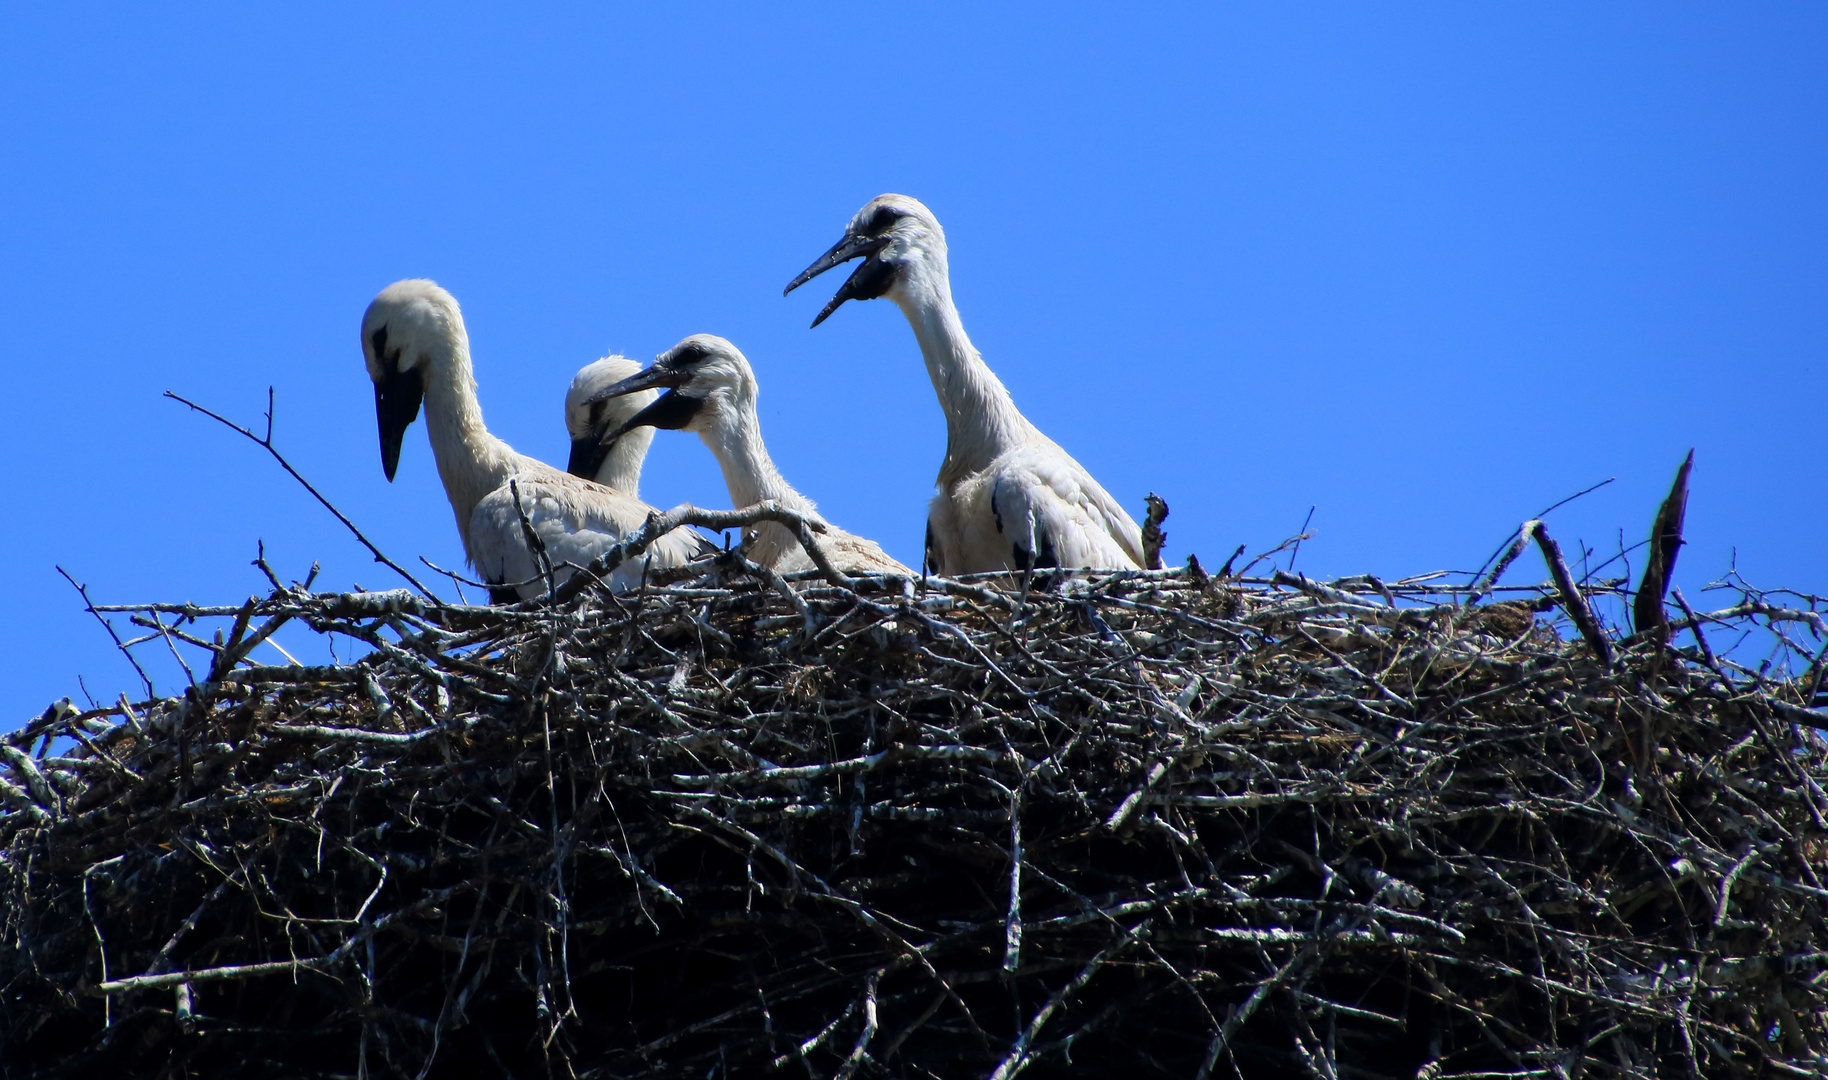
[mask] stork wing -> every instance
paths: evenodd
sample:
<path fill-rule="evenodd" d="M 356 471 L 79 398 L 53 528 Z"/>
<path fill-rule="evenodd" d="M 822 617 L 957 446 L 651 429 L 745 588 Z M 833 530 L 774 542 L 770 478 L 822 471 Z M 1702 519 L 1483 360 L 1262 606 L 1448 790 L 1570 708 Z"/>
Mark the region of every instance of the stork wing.
<path fill-rule="evenodd" d="M 912 570 L 892 557 L 874 541 L 833 527 L 821 538 L 832 562 L 841 571 L 856 574 L 894 574 L 914 577 Z"/>
<path fill-rule="evenodd" d="M 897 574 L 913 577 L 913 571 L 888 554 L 875 542 L 829 525 L 827 530 L 815 537 L 836 569 L 847 574 Z M 776 559 L 772 568 L 781 574 L 815 569 L 815 564 L 796 540 Z"/>
<path fill-rule="evenodd" d="M 1071 569 L 1116 569 L 1142 566 L 1140 529 L 1125 511 L 1076 461 L 1055 446 L 1021 448 L 999 457 L 987 472 L 993 522 L 1013 549 L 1010 566 L 1020 568 L 1025 550 L 1038 566 L 1049 564 Z"/>
<path fill-rule="evenodd" d="M 558 583 L 571 577 L 571 566 L 585 566 L 640 530 L 652 508 L 637 498 L 554 471 L 552 475 L 525 472 L 480 499 L 472 515 L 470 533 L 473 564 L 486 582 L 516 585 L 523 599 L 540 596 L 546 593 L 540 563 L 528 545 L 525 533 L 529 527 L 543 546 Z M 610 575 L 610 585 L 619 591 L 639 586 L 645 567 L 678 566 L 717 549 L 709 540 L 683 527 L 658 539 L 642 558 L 625 562 Z"/>

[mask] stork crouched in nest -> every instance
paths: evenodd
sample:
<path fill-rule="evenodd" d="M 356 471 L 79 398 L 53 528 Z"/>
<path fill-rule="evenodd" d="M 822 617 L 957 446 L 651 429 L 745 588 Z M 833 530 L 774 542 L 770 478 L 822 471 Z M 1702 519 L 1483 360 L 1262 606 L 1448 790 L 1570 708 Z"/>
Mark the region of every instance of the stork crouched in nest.
<path fill-rule="evenodd" d="M 888 297 L 898 304 L 912 326 L 947 423 L 948 445 L 929 510 L 925 556 L 929 569 L 944 576 L 1046 567 L 1069 569 L 1128 569 L 1146 566 L 1140 530 L 1134 521 L 1080 464 L 1027 420 L 967 337 L 951 295 L 946 244 L 941 226 L 925 205 L 905 195 L 885 194 L 869 202 L 852 220 L 841 240 L 786 286 L 787 293 L 839 264 L 861 257 L 863 261 L 811 323 L 815 327 L 845 301 Z"/>
<path fill-rule="evenodd" d="M 389 286 L 370 304 L 362 322 L 361 341 L 368 373 L 374 382 L 383 467 L 389 481 L 394 477 L 405 432 L 424 403 L 428 436 L 468 559 L 499 603 L 546 594 L 545 571 L 551 569 L 554 584 L 640 530 L 653 509 L 632 495 L 569 474 L 517 452 L 487 431 L 477 397 L 467 333 L 456 298 L 430 280 L 408 279 Z M 716 551 L 703 535 L 681 528 L 652 543 L 643 557 L 622 562 L 609 580 L 613 588 L 626 589 L 639 584 L 648 566 L 672 568 Z"/>
<path fill-rule="evenodd" d="M 633 359 L 611 354 L 581 368 L 569 386 L 565 401 L 565 422 L 572 442 L 566 472 L 638 498 L 640 477 L 654 433 L 649 427 L 630 429 L 614 440 L 601 438 L 605 431 L 614 429 L 659 398 L 658 391 L 634 392 L 618 400 L 596 397 L 599 391 L 641 372 L 641 365 Z"/>
<path fill-rule="evenodd" d="M 806 516 L 816 514 L 815 504 L 792 487 L 776 469 L 762 439 L 756 405 L 759 391 L 751 366 L 732 342 L 710 334 L 690 336 L 657 358 L 653 365 L 581 400 L 582 408 L 601 413 L 605 404 L 653 394 L 653 388 L 664 387 L 669 392 L 618 425 L 606 414 L 596 423 L 601 445 L 616 445 L 646 427 L 696 431 L 720 464 L 733 505 L 740 508 L 768 500 Z M 821 537 L 835 568 L 848 573 L 913 575 L 874 542 L 828 525 Z M 783 572 L 814 569 L 813 563 L 789 528 L 771 521 L 751 526 L 744 538 L 745 554 L 756 563 Z"/>

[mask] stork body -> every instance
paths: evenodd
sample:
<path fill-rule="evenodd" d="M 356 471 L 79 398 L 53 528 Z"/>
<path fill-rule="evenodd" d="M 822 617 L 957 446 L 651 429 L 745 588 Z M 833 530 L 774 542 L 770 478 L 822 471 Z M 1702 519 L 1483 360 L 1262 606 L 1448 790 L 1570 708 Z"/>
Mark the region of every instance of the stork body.
<path fill-rule="evenodd" d="M 926 559 L 930 570 L 946 575 L 1057 567 L 1064 569 L 1140 569 L 1143 561 L 1141 531 L 1133 520 L 1079 463 L 1026 419 L 968 338 L 952 298 L 944 233 L 930 211 L 915 199 L 891 194 L 872 200 L 853 219 L 840 242 L 789 284 L 787 291 L 852 258 L 864 260 L 813 322 L 814 327 L 846 300 L 888 297 L 898 304 L 913 329 L 947 425 L 947 447 L 929 509 Z"/>
<path fill-rule="evenodd" d="M 745 356 L 729 341 L 713 335 L 693 335 L 661 355 L 649 369 L 596 393 L 590 401 L 602 402 L 664 386 L 669 392 L 625 422 L 622 429 L 605 428 L 604 437 L 618 441 L 640 426 L 696 431 L 719 463 L 733 506 L 742 508 L 768 499 L 803 515 L 816 515 L 815 504 L 792 487 L 777 470 L 763 442 L 756 405 L 760 389 Z M 872 541 L 830 526 L 818 537 L 836 569 L 850 573 L 913 574 Z M 783 572 L 814 569 L 812 561 L 789 529 L 777 523 L 764 521 L 747 530 L 744 540 L 745 555 L 756 563 Z"/>
<path fill-rule="evenodd" d="M 641 528 L 652 508 L 632 496 L 571 475 L 519 453 L 487 431 L 477 398 L 467 335 L 458 304 L 452 295 L 428 280 L 404 280 L 382 290 L 365 313 L 361 334 L 366 366 L 375 385 L 384 472 L 392 481 L 404 435 L 423 402 L 428 436 L 468 560 L 499 600 L 510 586 L 524 599 L 545 594 L 541 567 L 528 542 L 528 527 L 540 539 L 557 578 L 570 577 L 569 565 L 582 566 Z M 714 549 L 703 536 L 679 529 L 652 545 L 643 558 L 624 563 L 611 578 L 612 587 L 629 588 L 641 580 L 647 566 L 678 566 Z"/>

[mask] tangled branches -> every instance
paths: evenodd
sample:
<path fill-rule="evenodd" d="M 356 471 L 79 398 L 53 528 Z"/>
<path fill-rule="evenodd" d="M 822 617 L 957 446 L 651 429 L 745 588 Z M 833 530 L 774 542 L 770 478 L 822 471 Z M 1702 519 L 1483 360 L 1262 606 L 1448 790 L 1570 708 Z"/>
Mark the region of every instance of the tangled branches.
<path fill-rule="evenodd" d="M 1019 597 L 992 584 L 889 578 L 765 580 L 730 554 L 712 576 L 619 597 L 584 587 L 552 604 L 470 608 L 403 593 L 315 594 L 295 585 L 237 606 L 147 605 L 121 609 L 211 662 L 183 696 L 84 712 L 59 708 L 0 744 L 0 872 L 7 895 L 0 945 L 0 1059 L 9 1078 L 110 1070 L 142 1076 L 551 1074 L 602 1077 L 1107 1075 L 1115 1067 L 1170 1076 L 1491 1077 L 1820 1074 L 1828 1065 L 1828 807 L 1822 655 L 1749 671 L 1710 650 L 1699 628 L 1757 620 L 1824 640 L 1820 614 L 1748 592 L 1728 610 L 1671 619 L 1652 636 L 1565 639 L 1542 614 L 1569 603 L 1564 590 L 1454 590 L 1415 583 L 1211 578 L 1194 568 L 1109 575 Z M 249 650 L 288 622 L 367 644 L 360 661 L 332 666 L 257 666 Z"/>

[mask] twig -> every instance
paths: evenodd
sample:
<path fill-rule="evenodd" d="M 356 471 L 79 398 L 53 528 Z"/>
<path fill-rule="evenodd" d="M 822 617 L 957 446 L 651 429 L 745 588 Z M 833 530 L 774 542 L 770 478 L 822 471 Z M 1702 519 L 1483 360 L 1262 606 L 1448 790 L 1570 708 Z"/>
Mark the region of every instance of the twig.
<path fill-rule="evenodd" d="M 1688 481 L 1695 453 L 1691 448 L 1678 471 L 1667 496 L 1659 508 L 1652 527 L 1645 570 L 1633 604 L 1634 628 L 1638 634 L 1653 634 L 1659 642 L 1668 639 L 1667 621 L 1663 612 L 1663 599 L 1671 583 L 1678 552 L 1684 542 L 1682 534 L 1688 496 Z"/>
<path fill-rule="evenodd" d="M 678 528 L 692 526 L 718 531 L 749 526 L 762 521 L 777 522 L 800 534 L 800 541 L 828 581 L 841 588 L 850 588 L 851 580 L 830 567 L 829 559 L 810 534 L 827 528 L 822 520 L 802 515 L 769 500 L 739 510 L 715 511 L 704 510 L 689 504 L 680 504 L 664 512 L 651 513 L 640 531 L 634 536 L 619 543 L 592 562 L 587 569 L 599 578 L 607 578 L 624 562 L 639 557 L 658 539 Z M 554 603 L 567 603 L 589 586 L 588 581 L 575 576 L 553 594 Z"/>
<path fill-rule="evenodd" d="M 990 1076 L 990 1080 L 1011 1080 L 1031 1062 L 1029 1047 L 1061 1005 L 1084 988 L 1108 960 L 1133 944 L 1150 928 L 1152 920 L 1145 918 L 1129 929 L 1120 940 L 1102 950 L 1083 966 L 1073 979 L 1056 991 L 1037 1012 Z"/>
<path fill-rule="evenodd" d="M 552 564 L 544 542 L 535 531 L 523 508 L 516 478 L 509 478 L 510 495 L 519 523 L 523 540 L 534 560 L 536 570 L 547 585 L 547 595 L 549 602 L 556 590 Z"/>
<path fill-rule="evenodd" d="M 328 958 L 309 959 L 223 966 L 190 971 L 170 972 L 154 975 L 142 975 L 116 980 L 104 981 L 94 986 L 98 994 L 109 995 L 147 989 L 155 989 L 187 984 L 249 978 L 262 975 L 317 970 L 327 965 Z"/>
<path fill-rule="evenodd" d="M 1311 505 L 1291 549 L 1290 558 L 1287 570 L 1292 573 L 1302 540 L 1313 535 L 1307 531 L 1317 507 Z"/>
<path fill-rule="evenodd" d="M 1541 520 L 1546 518 L 1549 513 L 1612 483 L 1616 478 L 1610 477 L 1558 501 L 1533 514 L 1530 520 Z M 1480 566 L 1469 578 L 1473 580 L 1479 579 L 1496 558 L 1514 542 L 1508 541 L 1499 546 Z M 1492 574 L 1494 581 L 1498 575 Z"/>
<path fill-rule="evenodd" d="M 1275 547 L 1256 556 L 1235 574 L 1234 578 L 1245 578 L 1257 564 L 1266 560 L 1271 560 L 1283 551 L 1298 546 L 1303 540 L 1312 538 L 1313 534 L 1304 531 L 1284 540 Z M 1222 568 L 1219 577 L 1227 576 Z M 1230 566 L 1231 560 L 1227 560 L 1226 568 Z"/>
<path fill-rule="evenodd" d="M 1487 573 L 1479 578 L 1464 599 L 1464 605 L 1469 606 L 1474 604 L 1491 590 L 1509 567 L 1522 553 L 1529 540 L 1530 532 L 1527 522 L 1518 532 L 1516 538 L 1504 549 L 1503 554 Z"/>
<path fill-rule="evenodd" d="M 77 590 L 84 601 L 85 609 L 102 624 L 120 652 L 126 657 L 136 672 L 145 688 L 148 699 L 156 696 L 151 679 L 106 618 L 99 612 L 91 600 L 84 585 L 78 582 L 59 564 L 56 568 L 59 574 Z"/>
<path fill-rule="evenodd" d="M 437 597 L 404 568 L 389 558 L 358 529 L 351 521 L 292 466 L 273 444 L 272 437 L 274 410 L 274 391 L 270 386 L 266 435 L 261 436 L 213 411 L 169 390 L 164 392 L 164 396 L 205 415 L 242 435 L 266 450 L 279 464 L 290 475 L 339 520 L 372 555 L 375 561 L 391 569 L 423 595 L 435 601 Z"/>
<path fill-rule="evenodd" d="M 1572 576 L 1555 541 L 1549 536 L 1540 520 L 1525 523 L 1524 530 L 1533 535 L 1543 555 L 1562 598 L 1563 604 L 1581 634 L 1602 666 L 1610 667 L 1612 663 L 1612 651 L 1585 598 L 1573 581 Z"/>
<path fill-rule="evenodd" d="M 880 981 L 885 969 L 880 968 L 872 971 L 866 981 L 864 996 L 864 1008 L 865 1024 L 856 1041 L 851 1052 L 835 1075 L 833 1080 L 849 1080 L 866 1059 L 868 1046 L 878 1030 L 878 1015 L 877 996 Z"/>
<path fill-rule="evenodd" d="M 1021 912 L 1021 871 L 1024 860 L 1021 833 L 1021 810 L 1023 782 L 1019 780 L 1011 787 L 1010 802 L 1010 862 L 1009 887 L 1003 967 L 1004 971 L 1013 974 L 1020 966 L 1023 932 Z"/>

